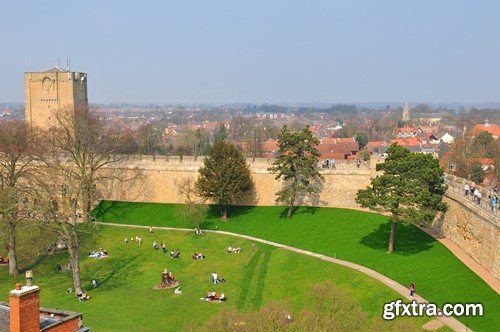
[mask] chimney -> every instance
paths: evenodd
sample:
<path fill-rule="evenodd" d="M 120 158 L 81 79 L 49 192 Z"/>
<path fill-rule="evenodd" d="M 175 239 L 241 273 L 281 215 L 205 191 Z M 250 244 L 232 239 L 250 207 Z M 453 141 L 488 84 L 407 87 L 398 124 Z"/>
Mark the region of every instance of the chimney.
<path fill-rule="evenodd" d="M 26 286 L 22 287 L 21 283 L 16 283 L 14 290 L 10 291 L 9 297 L 10 317 L 10 332 L 40 331 L 40 313 L 39 296 L 40 288 L 37 286 Z M 31 270 L 29 280 L 31 283 Z"/>

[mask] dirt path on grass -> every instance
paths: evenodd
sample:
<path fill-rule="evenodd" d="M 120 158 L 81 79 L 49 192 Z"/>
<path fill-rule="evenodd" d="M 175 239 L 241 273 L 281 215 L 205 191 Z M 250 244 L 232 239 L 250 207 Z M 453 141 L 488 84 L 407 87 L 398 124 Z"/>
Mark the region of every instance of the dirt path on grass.
<path fill-rule="evenodd" d="M 402 285 L 391 279 L 373 270 L 361 265 L 327 256 L 298 248 L 250 236 L 223 231 L 209 230 L 205 230 L 202 232 L 209 233 L 220 234 L 237 237 L 261 243 L 279 248 L 312 257 L 315 257 L 328 262 L 344 266 L 353 269 L 378 280 L 398 293 L 404 298 L 411 300 L 407 287 Z M 443 323 L 455 331 L 464 332 L 470 332 L 471 330 L 455 318 L 449 317 L 435 317 Z M 130 225 L 124 224 L 106 223 L 94 222 L 97 224 L 108 226 L 131 228 L 149 229 L 149 226 Z M 154 227 L 154 229 L 161 230 L 183 231 L 194 232 L 194 229 L 165 227 Z M 416 294 L 415 299 L 418 303 L 428 303 L 428 301 Z"/>

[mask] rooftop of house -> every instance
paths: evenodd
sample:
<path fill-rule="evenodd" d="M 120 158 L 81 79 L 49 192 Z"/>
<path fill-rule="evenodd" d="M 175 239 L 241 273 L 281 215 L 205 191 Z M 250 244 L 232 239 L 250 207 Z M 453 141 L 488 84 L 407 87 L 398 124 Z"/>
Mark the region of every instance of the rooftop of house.
<path fill-rule="evenodd" d="M 484 123 L 486 124 L 476 124 L 471 130 L 471 134 L 475 136 L 481 132 L 481 131 L 485 131 L 490 133 L 494 136 L 500 136 L 500 125 L 496 124 Z"/>
<path fill-rule="evenodd" d="M 55 326 L 62 322 L 69 320 L 82 315 L 81 313 L 52 309 L 44 308 L 40 308 L 40 330 L 50 330 L 50 328 Z M 8 302 L 0 302 L 0 332 L 9 332 L 10 328 L 10 308 Z M 89 327 L 82 327 L 75 332 L 85 332 L 90 331 Z"/>

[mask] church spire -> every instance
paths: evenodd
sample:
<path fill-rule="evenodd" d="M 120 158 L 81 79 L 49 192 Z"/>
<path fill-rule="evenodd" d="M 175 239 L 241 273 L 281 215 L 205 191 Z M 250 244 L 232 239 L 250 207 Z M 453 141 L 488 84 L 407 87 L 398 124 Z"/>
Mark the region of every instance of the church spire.
<path fill-rule="evenodd" d="M 407 123 L 410 119 L 410 110 L 407 102 L 406 101 L 403 107 L 402 120 L 402 122 Z"/>

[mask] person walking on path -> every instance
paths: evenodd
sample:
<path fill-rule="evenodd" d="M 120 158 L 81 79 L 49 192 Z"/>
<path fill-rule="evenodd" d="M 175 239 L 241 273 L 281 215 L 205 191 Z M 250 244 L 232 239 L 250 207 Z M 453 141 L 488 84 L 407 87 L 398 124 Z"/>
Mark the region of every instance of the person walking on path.
<path fill-rule="evenodd" d="M 415 286 L 414 282 L 411 282 L 409 286 L 410 294 L 411 299 L 413 300 L 414 298 L 415 290 Z"/>
<path fill-rule="evenodd" d="M 466 183 L 464 187 L 464 193 L 465 191 L 464 195 L 467 196 L 468 196 L 470 188 L 468 184 Z"/>
<path fill-rule="evenodd" d="M 477 203 L 478 193 L 479 195 L 479 190 L 476 188 L 475 187 L 473 194 L 473 201 Z"/>

